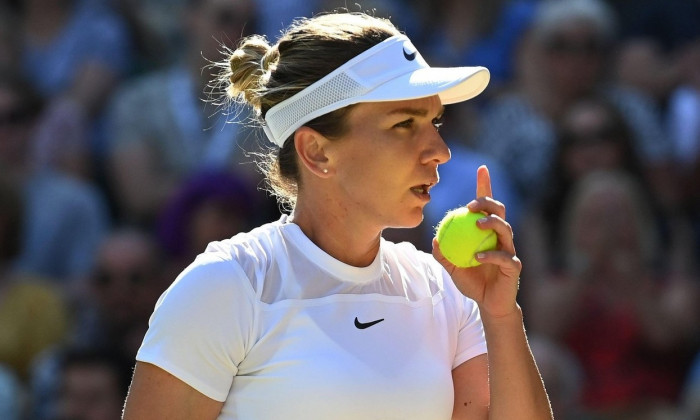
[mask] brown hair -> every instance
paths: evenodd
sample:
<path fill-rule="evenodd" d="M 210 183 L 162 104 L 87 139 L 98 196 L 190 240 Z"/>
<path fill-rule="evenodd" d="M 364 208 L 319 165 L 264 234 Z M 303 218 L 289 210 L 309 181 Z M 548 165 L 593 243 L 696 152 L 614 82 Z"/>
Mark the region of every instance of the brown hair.
<path fill-rule="evenodd" d="M 264 37 L 255 35 L 243 39 L 235 51 L 231 51 L 227 62 L 223 64 L 218 83 L 226 87 L 228 101 L 249 104 L 253 109 L 260 124 L 264 124 L 264 117 L 269 109 L 324 77 L 349 60 L 379 43 L 400 33 L 388 20 L 370 16 L 363 13 L 331 13 L 297 20 L 287 30 L 275 45 L 270 45 Z M 282 148 L 273 147 L 260 161 L 259 166 L 265 176 L 269 189 L 282 205 L 294 206 L 300 184 L 299 168 L 292 134 L 285 142 Z M 352 105 L 321 116 L 305 124 L 331 139 L 342 136 L 346 132 L 345 117 Z"/>

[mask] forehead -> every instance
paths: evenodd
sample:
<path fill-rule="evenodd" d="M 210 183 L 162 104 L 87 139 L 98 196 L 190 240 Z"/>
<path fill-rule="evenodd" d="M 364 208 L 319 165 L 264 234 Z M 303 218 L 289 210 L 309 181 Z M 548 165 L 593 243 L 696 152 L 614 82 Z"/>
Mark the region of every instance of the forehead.
<path fill-rule="evenodd" d="M 578 39 L 583 38 L 587 39 L 594 38 L 602 38 L 604 35 L 601 30 L 597 27 L 595 23 L 584 19 L 576 19 L 568 21 L 564 24 L 559 25 L 551 29 L 547 34 L 546 39 L 560 38 L 573 39 Z"/>
<path fill-rule="evenodd" d="M 379 118 L 387 118 L 395 115 L 400 116 L 410 115 L 419 116 L 423 116 L 433 118 L 441 113 L 444 109 L 438 95 L 429 97 L 398 101 L 372 102 L 368 102 L 360 103 L 354 107 L 350 114 L 350 118 L 357 116 Z"/>
<path fill-rule="evenodd" d="M 149 263 L 154 258 L 154 254 L 150 244 L 146 239 L 135 235 L 123 234 L 108 239 L 103 243 L 98 252 L 98 262 L 103 266 L 116 267 L 120 268 L 138 266 Z"/>
<path fill-rule="evenodd" d="M 606 110 L 600 106 L 592 104 L 587 104 L 571 109 L 569 112 L 564 118 L 563 122 L 565 127 L 575 129 L 582 129 L 593 126 L 597 126 L 609 120 L 609 116 Z"/>

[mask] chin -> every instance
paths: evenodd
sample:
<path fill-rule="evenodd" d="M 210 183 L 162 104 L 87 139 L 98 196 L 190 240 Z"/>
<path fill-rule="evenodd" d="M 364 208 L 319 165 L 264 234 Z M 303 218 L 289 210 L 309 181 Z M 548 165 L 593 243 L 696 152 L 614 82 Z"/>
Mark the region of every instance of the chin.
<path fill-rule="evenodd" d="M 394 228 L 414 228 L 421 224 L 424 218 L 423 211 L 421 207 L 410 212 L 397 217 L 394 219 L 392 224 L 387 227 Z"/>

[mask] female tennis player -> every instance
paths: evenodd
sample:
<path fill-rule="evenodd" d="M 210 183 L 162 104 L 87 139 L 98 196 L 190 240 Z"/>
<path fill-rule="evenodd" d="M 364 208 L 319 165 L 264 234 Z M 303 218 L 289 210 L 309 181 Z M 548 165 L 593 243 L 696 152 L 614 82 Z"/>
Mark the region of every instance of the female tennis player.
<path fill-rule="evenodd" d="M 433 255 L 420 252 L 408 243 L 395 244 L 381 238 L 386 227 L 414 227 L 420 223 L 432 189 L 438 182 L 438 166 L 451 158 L 438 130 L 445 105 L 470 99 L 484 90 L 490 77 L 483 67 L 431 68 L 408 39 L 388 21 L 359 13 L 322 15 L 294 23 L 274 46 L 258 35 L 245 39 L 225 63 L 229 97 L 251 105 L 275 149 L 263 166 L 271 188 L 292 211 L 280 219 L 224 241 L 213 243 L 180 275 L 158 301 L 141 348 L 124 414 L 124 419 L 337 419 L 551 419 L 550 405 L 524 332 L 522 312 L 516 301 L 520 268 L 504 206 L 492 198 L 487 168 L 478 169 L 477 195 L 468 208 L 486 213 L 480 226 L 496 230 L 499 249 L 479 255 L 481 267 L 457 268 L 445 260 L 435 243 Z"/>

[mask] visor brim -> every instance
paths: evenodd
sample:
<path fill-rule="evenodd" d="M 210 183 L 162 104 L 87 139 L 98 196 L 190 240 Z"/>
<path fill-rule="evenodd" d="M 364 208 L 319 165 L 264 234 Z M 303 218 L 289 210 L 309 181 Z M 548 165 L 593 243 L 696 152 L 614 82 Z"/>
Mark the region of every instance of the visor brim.
<path fill-rule="evenodd" d="M 361 97 L 358 102 L 373 102 L 407 100 L 439 95 L 443 105 L 455 103 L 472 99 L 484 91 L 490 81 L 490 74 L 487 68 L 481 67 L 461 67 L 447 68 L 431 67 L 418 69 L 409 73 L 397 77 L 384 83 Z"/>

